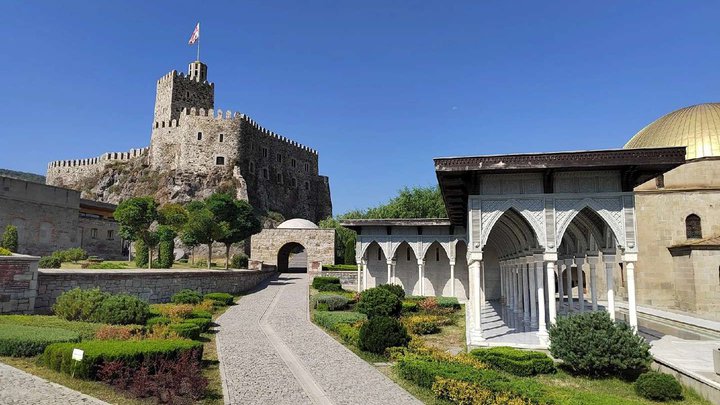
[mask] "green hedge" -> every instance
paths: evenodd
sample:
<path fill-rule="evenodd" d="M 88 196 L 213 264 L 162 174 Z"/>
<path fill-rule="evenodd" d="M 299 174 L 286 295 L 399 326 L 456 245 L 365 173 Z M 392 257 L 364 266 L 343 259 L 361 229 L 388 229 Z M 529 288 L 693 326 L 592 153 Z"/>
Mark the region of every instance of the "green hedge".
<path fill-rule="evenodd" d="M 170 318 L 162 316 L 153 316 L 146 321 L 146 325 L 149 329 L 150 328 L 156 325 L 167 325 L 171 323 L 172 321 Z"/>
<path fill-rule="evenodd" d="M 192 318 L 201 318 L 212 319 L 212 314 L 211 312 L 199 309 L 194 309 L 191 313 L 189 317 Z"/>
<path fill-rule="evenodd" d="M 652 371 L 641 374 L 634 384 L 635 391 L 638 395 L 654 401 L 659 401 L 680 400 L 683 398 L 682 391 L 682 387 L 678 381 L 671 375 Z"/>
<path fill-rule="evenodd" d="M 80 334 L 76 332 L 59 328 L 16 325 L 3 325 L 0 329 L 0 355 L 7 356 L 21 357 L 34 356 L 42 353 L 47 346 L 53 343 L 66 342 L 78 342 L 80 339 Z"/>
<path fill-rule="evenodd" d="M 169 328 L 170 330 L 177 333 L 180 337 L 188 339 L 197 340 L 200 336 L 201 330 L 200 326 L 186 320 L 180 323 L 169 324 Z M 204 319 L 202 318 L 194 318 L 197 319 Z"/>
<path fill-rule="evenodd" d="M 130 366 L 139 364 L 146 359 L 158 358 L 177 359 L 181 353 L 192 350 L 198 361 L 202 358 L 203 343 L 186 340 L 142 340 L 140 341 L 89 341 L 77 343 L 59 343 L 48 345 L 40 358 L 40 363 L 54 370 L 69 374 L 74 374 L 77 378 L 90 379 L 96 379 L 98 369 L 106 362 L 115 361 L 121 361 Z M 77 361 L 70 359 L 74 348 L 84 350 L 84 356 L 82 361 Z"/>
<path fill-rule="evenodd" d="M 460 308 L 460 304 L 457 298 L 455 297 L 436 297 L 437 302 L 439 307 L 459 309 Z"/>
<path fill-rule="evenodd" d="M 32 326 L 52 328 L 58 328 L 77 332 L 83 340 L 93 339 L 97 330 L 104 325 L 96 323 L 75 321 L 67 321 L 56 316 L 42 315 L 0 315 L 0 329 L 6 328 L 6 325 L 17 325 Z"/>
<path fill-rule="evenodd" d="M 507 347 L 492 347 L 494 348 L 472 350 L 470 354 L 490 367 L 510 373 L 517 376 L 529 376 L 552 373 L 556 372 L 554 361 L 544 353 L 531 351 L 525 351 Z"/>
<path fill-rule="evenodd" d="M 201 302 L 203 298 L 199 292 L 189 289 L 184 289 L 172 295 L 171 300 L 172 303 L 181 304 L 197 304 Z"/>
<path fill-rule="evenodd" d="M 188 323 L 193 324 L 199 327 L 200 329 L 200 333 L 202 333 L 207 332 L 212 323 L 212 320 L 207 318 L 190 318 L 192 319 L 187 319 L 182 322 L 184 323 Z"/>
<path fill-rule="evenodd" d="M 209 293 L 204 295 L 204 299 L 211 300 L 213 301 L 215 305 L 222 306 L 228 306 L 234 304 L 234 299 L 233 295 L 226 293 L 214 292 L 216 293 Z"/>
<path fill-rule="evenodd" d="M 335 265 L 323 265 L 322 268 L 323 271 L 357 271 L 357 265 L 337 264 Z"/>
<path fill-rule="evenodd" d="M 353 324 L 357 322 L 367 320 L 367 316 L 357 312 L 339 312 L 317 311 L 313 313 L 313 318 L 314 322 L 321 326 L 331 330 L 336 331 L 339 324 Z"/>
<path fill-rule="evenodd" d="M 470 365 L 440 361 L 410 355 L 399 359 L 395 366 L 400 375 L 404 378 L 430 390 L 434 381 L 439 377 L 479 384 L 485 388 L 497 393 L 506 393 L 523 398 L 533 404 L 554 404 L 546 389 L 542 384 L 529 378 L 521 378 L 506 376 L 495 370 L 481 370 Z"/>
<path fill-rule="evenodd" d="M 314 289 L 321 290 L 322 287 L 326 285 L 335 285 L 341 288 L 341 283 L 339 277 L 324 277 L 315 277 L 312 282 L 312 286 Z"/>
<path fill-rule="evenodd" d="M 344 342 L 355 346 L 359 346 L 360 328 L 349 324 L 342 323 L 337 325 L 335 330 Z"/>

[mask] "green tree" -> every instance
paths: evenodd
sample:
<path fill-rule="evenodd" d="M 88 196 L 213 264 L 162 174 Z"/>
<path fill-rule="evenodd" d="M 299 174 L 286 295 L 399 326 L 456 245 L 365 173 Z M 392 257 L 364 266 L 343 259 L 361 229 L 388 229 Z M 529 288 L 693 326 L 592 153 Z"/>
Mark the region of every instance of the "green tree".
<path fill-rule="evenodd" d="M 120 224 L 120 233 L 123 238 L 134 241 L 142 240 L 149 252 L 148 268 L 152 268 L 152 253 L 154 248 L 158 242 L 158 235 L 150 229 L 151 225 L 158 219 L 157 205 L 153 198 L 148 196 L 131 198 L 120 203 L 114 213 L 114 217 Z"/>
<path fill-rule="evenodd" d="M 230 260 L 229 254 L 231 245 L 244 240 L 261 231 L 262 226 L 259 220 L 255 214 L 251 205 L 247 201 L 238 200 L 232 195 L 228 193 L 215 193 L 205 200 L 205 205 L 213 214 L 216 221 L 226 228 L 226 233 L 216 241 L 225 244 L 226 252 L 226 263 L 225 268 L 228 269 Z"/>
<path fill-rule="evenodd" d="M 406 187 L 400 190 L 398 195 L 386 203 L 369 209 L 352 211 L 340 216 L 340 219 L 350 218 L 365 219 L 410 218 L 445 218 L 447 215 L 443 199 L 438 186 L 432 187 Z"/>
<path fill-rule="evenodd" d="M 7 225 L 4 232 L 2 236 L 2 242 L 0 246 L 13 252 L 18 252 L 18 232 L 16 227 L 12 225 Z"/>
<path fill-rule="evenodd" d="M 174 203 L 168 203 L 161 206 L 158 210 L 158 222 L 162 225 L 166 225 L 177 234 L 180 233 L 188 218 L 188 210 L 180 204 Z"/>
<path fill-rule="evenodd" d="M 226 236 L 228 232 L 227 224 L 217 222 L 212 212 L 201 202 L 188 206 L 188 220 L 183 229 L 182 238 L 183 241 L 190 241 L 197 244 L 206 244 L 208 248 L 208 260 L 207 265 L 210 269 L 212 258 L 212 243 Z"/>
<path fill-rule="evenodd" d="M 171 268 L 174 262 L 174 249 L 175 245 L 174 240 L 177 235 L 177 233 L 167 225 L 160 225 L 156 231 L 159 240 L 158 247 L 158 267 L 163 268 Z"/>
<path fill-rule="evenodd" d="M 355 252 L 356 232 L 341 226 L 339 221 L 333 218 L 328 218 L 319 222 L 319 227 L 325 229 L 335 229 L 335 261 L 339 264 L 355 264 Z"/>

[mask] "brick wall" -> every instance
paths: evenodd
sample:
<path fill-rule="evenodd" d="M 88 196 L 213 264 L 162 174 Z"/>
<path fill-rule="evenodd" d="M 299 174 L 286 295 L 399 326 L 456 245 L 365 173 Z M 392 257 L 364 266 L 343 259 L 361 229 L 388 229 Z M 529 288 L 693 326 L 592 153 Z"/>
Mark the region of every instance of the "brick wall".
<path fill-rule="evenodd" d="M 12 256 L 0 256 L 0 313 L 5 314 L 29 314 L 33 313 L 36 299 L 38 276 L 38 263 L 39 257 L 20 255 L 14 255 Z"/>

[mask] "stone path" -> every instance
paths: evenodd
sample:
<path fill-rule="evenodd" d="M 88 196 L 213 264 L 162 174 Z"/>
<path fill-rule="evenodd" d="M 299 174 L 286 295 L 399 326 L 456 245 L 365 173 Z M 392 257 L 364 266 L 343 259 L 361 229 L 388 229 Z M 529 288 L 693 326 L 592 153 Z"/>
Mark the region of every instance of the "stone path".
<path fill-rule="evenodd" d="M 226 403 L 235 404 L 271 403 L 276 404 L 417 404 L 421 403 L 374 368 L 310 322 L 308 310 L 308 283 L 306 274 L 283 274 L 278 278 L 264 283 L 259 290 L 243 298 L 218 319 L 219 328 L 217 344 Z"/>
<path fill-rule="evenodd" d="M 7 405 L 44 405 L 67 404 L 71 405 L 82 404 L 90 404 L 94 405 L 107 404 L 104 402 L 68 388 L 48 381 L 5 364 L 0 363 L 0 404 Z"/>

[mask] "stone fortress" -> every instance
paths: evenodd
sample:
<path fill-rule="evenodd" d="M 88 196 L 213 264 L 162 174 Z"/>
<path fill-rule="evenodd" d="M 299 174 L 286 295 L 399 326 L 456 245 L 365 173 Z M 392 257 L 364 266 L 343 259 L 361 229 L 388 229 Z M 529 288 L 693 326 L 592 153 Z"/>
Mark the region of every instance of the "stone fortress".
<path fill-rule="evenodd" d="M 221 187 L 233 188 L 238 198 L 248 200 L 257 210 L 278 212 L 287 217 L 302 217 L 317 222 L 332 215 L 332 208 L 328 177 L 319 175 L 317 151 L 264 128 L 245 114 L 215 109 L 214 102 L 215 84 L 207 80 L 208 67 L 199 60 L 189 64 L 188 74 L 172 71 L 158 80 L 150 146 L 123 152 L 106 153 L 98 157 L 86 159 L 53 161 L 47 165 L 47 184 L 81 190 L 85 197 L 113 203 L 134 195 L 153 194 L 161 202 L 171 201 L 182 202 L 204 197 Z M 155 186 L 141 190 L 134 185 L 149 177 L 155 178 Z"/>

